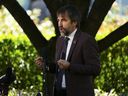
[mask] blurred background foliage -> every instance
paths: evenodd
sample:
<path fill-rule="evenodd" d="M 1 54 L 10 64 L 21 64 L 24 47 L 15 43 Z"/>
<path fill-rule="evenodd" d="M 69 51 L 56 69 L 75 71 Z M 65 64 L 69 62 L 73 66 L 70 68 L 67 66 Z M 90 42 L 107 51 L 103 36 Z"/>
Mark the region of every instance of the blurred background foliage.
<path fill-rule="evenodd" d="M 128 46 L 127 48 L 128 44 L 128 37 L 124 38 L 124 39 L 119 41 L 112 46 L 108 49 L 101 53 L 101 72 L 99 76 L 97 77 L 95 82 L 96 86 L 100 87 L 102 89 L 107 92 L 109 92 L 114 88 L 117 93 L 123 93 L 127 92 L 127 95 L 123 95 L 126 96 L 128 95 L 128 69 L 127 71 L 128 67 Z"/>
<path fill-rule="evenodd" d="M 109 34 L 120 26 L 127 22 L 128 20 L 128 14 L 122 15 L 121 13 L 120 15 L 121 9 L 122 8 L 120 8 L 118 3 L 116 2 L 114 2 L 110 10 L 104 20 L 104 22 L 102 22 L 102 24 L 97 34 L 96 35 L 96 39 L 97 41 L 103 39 L 104 38 Z"/>
<path fill-rule="evenodd" d="M 120 94 L 122 94 L 120 93 L 126 94 L 122 96 L 127 96 L 128 94 L 128 61 L 128 36 L 126 36 L 126 37 L 121 40 L 120 40 L 106 50 L 101 53 L 101 71 L 100 75 L 96 78 L 95 82 L 96 86 L 100 87 L 103 90 L 107 92 L 109 92 L 114 88 L 117 93 Z M 119 6 L 117 2 L 115 2 L 105 18 L 105 19 L 96 36 L 96 39 L 97 41 L 102 39 L 106 37 L 109 34 L 120 26 L 127 22 L 128 20 L 128 16 L 126 15 L 121 15 L 119 14 L 121 9 L 120 10 Z"/>
<path fill-rule="evenodd" d="M 4 7 L 2 6 L 0 10 L 0 61 L 1 59 L 0 66 L 1 66 L 0 71 L 0 75 L 1 77 L 4 73 L 5 74 L 6 69 L 8 66 L 12 66 L 14 71 L 16 74 L 16 79 L 15 81 L 10 88 L 17 89 L 18 93 L 22 92 L 22 94 L 25 90 L 25 92 L 33 92 L 37 93 L 40 90 L 42 90 L 42 74 L 40 70 L 35 66 L 34 61 L 37 55 L 38 55 L 33 45 L 32 45 L 27 37 L 23 32 L 23 31 L 16 21 L 14 19 Z M 38 9 L 33 9 L 32 11 L 28 10 L 27 12 L 28 14 L 37 26 L 38 28 L 41 32 L 44 37 L 48 40 L 53 36 L 55 36 L 54 32 L 54 28 L 51 21 L 47 18 L 43 19 L 45 20 L 39 21 L 38 17 L 40 14 L 40 10 Z M 26 93 L 24 93 L 24 94 L 28 94 Z M 15 95 L 10 95 L 13 96 Z"/>
<path fill-rule="evenodd" d="M 16 75 L 16 79 L 12 85 L 11 83 L 9 96 L 18 96 L 14 94 L 21 94 L 21 92 L 24 96 L 28 96 L 28 95 L 24 95 L 30 93 L 31 94 L 30 96 L 35 96 L 34 93 L 36 94 L 39 90 L 42 90 L 42 74 L 41 72 L 34 63 L 34 61 L 37 55 L 38 55 L 35 49 L 31 44 L 29 40 L 23 32 L 23 31 L 16 22 L 13 18 L 4 7 L 1 7 L 0 12 L 0 65 L 1 66 L 0 71 L 0 76 L 2 76 L 5 72 L 5 71 L 8 66 L 12 66 L 14 71 Z M 116 43 L 108 49 L 101 53 L 101 63 L 102 67 L 100 76 L 97 77 L 95 83 L 96 87 L 94 88 L 103 90 L 110 93 L 113 88 L 117 94 L 122 93 L 128 92 L 128 63 L 128 37 L 125 37 L 125 38 Z M 109 34 L 112 30 L 114 30 L 124 23 L 128 20 L 125 16 L 115 15 L 113 13 L 117 14 L 120 9 L 116 3 L 115 4 L 109 12 L 101 26 L 96 36 L 96 40 L 99 40 L 103 38 Z M 55 35 L 54 31 L 55 31 L 53 26 L 52 23 L 49 18 L 45 18 L 45 19 L 41 21 L 37 18 L 40 14 L 40 10 L 38 9 L 33 9 L 32 11 L 28 10 L 27 12 L 31 18 L 33 20 L 44 37 L 48 40 Z M 17 93 L 14 93 L 16 89 Z M 113 95 L 111 96 L 115 96 L 117 95 Z"/>

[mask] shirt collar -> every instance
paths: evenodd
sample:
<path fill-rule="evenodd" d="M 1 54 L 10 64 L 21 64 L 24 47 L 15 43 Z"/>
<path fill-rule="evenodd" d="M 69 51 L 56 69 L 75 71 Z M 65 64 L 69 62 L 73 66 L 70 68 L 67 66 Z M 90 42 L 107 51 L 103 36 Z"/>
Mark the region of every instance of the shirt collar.
<path fill-rule="evenodd" d="M 70 38 L 71 41 L 73 39 L 75 34 L 77 30 L 76 28 L 69 36 L 66 37 Z"/>

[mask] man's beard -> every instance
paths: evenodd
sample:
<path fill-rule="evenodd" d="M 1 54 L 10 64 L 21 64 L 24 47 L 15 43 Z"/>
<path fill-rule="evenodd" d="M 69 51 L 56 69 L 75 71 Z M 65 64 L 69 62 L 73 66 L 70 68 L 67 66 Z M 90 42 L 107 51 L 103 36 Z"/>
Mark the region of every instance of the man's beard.
<path fill-rule="evenodd" d="M 61 32 L 60 30 L 60 35 L 63 36 L 67 36 L 71 33 L 69 31 L 63 28 L 64 32 Z"/>

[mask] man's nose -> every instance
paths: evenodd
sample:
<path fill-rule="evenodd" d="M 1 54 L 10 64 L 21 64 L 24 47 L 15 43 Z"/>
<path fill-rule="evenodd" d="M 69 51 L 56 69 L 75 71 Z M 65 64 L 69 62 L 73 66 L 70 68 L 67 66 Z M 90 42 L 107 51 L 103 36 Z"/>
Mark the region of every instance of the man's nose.
<path fill-rule="evenodd" d="M 61 26 L 62 26 L 62 22 L 60 21 L 58 21 L 58 25 Z"/>

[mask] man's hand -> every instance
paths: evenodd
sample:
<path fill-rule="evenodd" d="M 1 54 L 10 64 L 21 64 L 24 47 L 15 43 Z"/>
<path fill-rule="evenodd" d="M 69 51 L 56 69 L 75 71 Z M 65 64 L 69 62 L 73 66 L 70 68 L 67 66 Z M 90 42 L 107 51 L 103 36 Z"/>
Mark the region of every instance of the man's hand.
<path fill-rule="evenodd" d="M 44 62 L 43 57 L 37 57 L 35 60 L 35 62 L 38 67 L 38 68 L 43 69 Z"/>
<path fill-rule="evenodd" d="M 60 59 L 60 60 L 57 61 L 57 63 L 60 69 L 68 69 L 70 65 L 70 63 L 68 61 Z"/>

